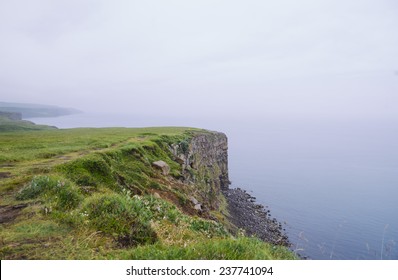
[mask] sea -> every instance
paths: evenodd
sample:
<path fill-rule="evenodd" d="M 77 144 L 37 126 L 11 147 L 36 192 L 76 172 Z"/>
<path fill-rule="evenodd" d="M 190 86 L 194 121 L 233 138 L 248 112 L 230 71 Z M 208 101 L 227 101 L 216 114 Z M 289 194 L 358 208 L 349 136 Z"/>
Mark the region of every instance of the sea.
<path fill-rule="evenodd" d="M 398 129 L 397 120 L 385 118 L 381 119 L 363 118 L 341 119 L 324 119 L 299 117 L 263 116 L 244 118 L 240 116 L 222 117 L 180 117 L 124 114 L 83 113 L 55 118 L 35 118 L 30 120 L 40 124 L 54 125 L 60 128 L 87 127 L 138 127 L 161 126 L 182 126 L 203 128 L 223 132 L 228 136 L 229 148 L 229 172 L 232 188 L 241 187 L 257 198 L 257 203 L 269 206 L 272 216 L 281 222 L 292 244 L 291 249 L 303 258 L 312 259 L 352 260 L 361 259 L 379 260 L 398 259 Z"/>

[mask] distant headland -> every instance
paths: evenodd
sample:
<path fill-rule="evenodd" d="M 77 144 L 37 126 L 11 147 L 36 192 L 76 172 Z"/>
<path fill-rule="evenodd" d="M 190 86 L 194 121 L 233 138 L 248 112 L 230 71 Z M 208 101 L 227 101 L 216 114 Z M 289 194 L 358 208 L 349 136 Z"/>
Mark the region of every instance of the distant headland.
<path fill-rule="evenodd" d="M 10 117 L 15 118 L 19 118 L 21 119 L 34 118 L 55 117 L 74 114 L 82 113 L 82 111 L 72 108 L 67 108 L 56 106 L 38 104 L 24 103 L 20 103 L 0 102 L 0 111 L 3 116 L 7 113 L 15 113 Z"/>

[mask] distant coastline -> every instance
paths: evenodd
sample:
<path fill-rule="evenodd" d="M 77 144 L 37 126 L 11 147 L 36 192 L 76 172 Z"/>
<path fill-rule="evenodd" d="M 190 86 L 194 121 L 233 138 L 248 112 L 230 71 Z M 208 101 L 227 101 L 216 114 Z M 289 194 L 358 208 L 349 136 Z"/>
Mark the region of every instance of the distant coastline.
<path fill-rule="evenodd" d="M 0 112 L 20 114 L 22 119 L 35 118 L 47 118 L 56 117 L 75 114 L 83 113 L 82 111 L 72 108 L 68 108 L 56 106 L 38 104 L 24 103 L 20 103 L 0 102 Z"/>

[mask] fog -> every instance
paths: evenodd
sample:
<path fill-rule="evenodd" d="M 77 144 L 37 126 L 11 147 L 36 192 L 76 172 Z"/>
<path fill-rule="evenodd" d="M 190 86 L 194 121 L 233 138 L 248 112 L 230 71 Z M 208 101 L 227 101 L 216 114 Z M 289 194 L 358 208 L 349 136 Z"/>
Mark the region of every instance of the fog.
<path fill-rule="evenodd" d="M 0 101 L 45 104 L 76 108 L 87 113 L 54 118 L 32 119 L 35 123 L 53 125 L 61 128 L 119 126 L 131 127 L 168 125 L 198 127 L 225 132 L 228 136 L 229 172 L 233 187 L 241 187 L 253 193 L 261 204 L 269 205 L 274 217 L 281 221 L 287 221 L 286 231 L 296 248 L 303 248 L 303 254 L 315 259 L 331 259 L 332 255 L 340 259 L 372 259 L 379 257 L 381 237 L 389 244 L 398 240 L 397 205 L 398 110 L 398 0 L 162 0 L 0 0 Z M 398 259 L 398 250 L 395 246 L 385 258 Z"/>
<path fill-rule="evenodd" d="M 180 117 L 193 116 L 296 116 L 380 118 L 398 116 L 398 3 L 393 0 L 324 0 L 281 0 L 277 1 L 253 0 L 242 1 L 226 0 L 115 1 L 79 0 L 15 0 L 0 2 L 0 101 L 40 103 L 71 107 L 90 112 L 120 112 Z"/>

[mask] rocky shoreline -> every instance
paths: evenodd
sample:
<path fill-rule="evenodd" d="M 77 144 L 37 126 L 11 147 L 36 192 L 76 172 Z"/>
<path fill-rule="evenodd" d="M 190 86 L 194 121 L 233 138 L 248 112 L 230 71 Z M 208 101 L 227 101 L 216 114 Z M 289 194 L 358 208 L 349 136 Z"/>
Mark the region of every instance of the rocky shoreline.
<path fill-rule="evenodd" d="M 286 234 L 285 234 L 281 223 L 274 218 L 271 219 L 270 210 L 268 210 L 262 205 L 255 203 L 256 198 L 247 193 L 246 191 L 239 188 L 227 189 L 223 190 L 224 196 L 226 197 L 228 204 L 228 210 L 230 215 L 229 219 L 236 227 L 244 229 L 247 235 L 251 236 L 255 236 L 262 240 L 276 245 L 289 246 L 291 245 Z"/>

